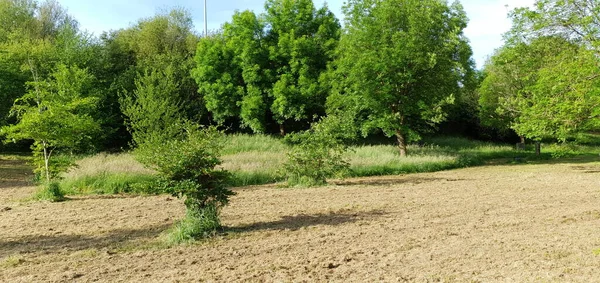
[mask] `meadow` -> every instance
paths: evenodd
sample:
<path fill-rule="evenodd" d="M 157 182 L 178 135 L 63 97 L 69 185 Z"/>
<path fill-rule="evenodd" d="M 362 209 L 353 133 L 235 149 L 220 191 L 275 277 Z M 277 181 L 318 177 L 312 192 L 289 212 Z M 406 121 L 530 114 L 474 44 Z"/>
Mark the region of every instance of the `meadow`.
<path fill-rule="evenodd" d="M 396 147 L 391 140 L 383 139 L 357 141 L 349 149 L 345 157 L 350 164 L 350 170 L 345 177 L 350 178 L 431 172 L 489 164 L 505 164 L 549 162 L 563 158 L 594 158 L 600 151 L 596 147 L 581 145 L 563 145 L 555 144 L 543 145 L 543 152 L 541 156 L 535 156 L 532 145 L 521 151 L 516 150 L 514 145 L 485 142 L 454 137 L 428 138 L 417 144 L 411 144 L 408 148 L 410 155 L 405 158 L 400 158 Z M 162 193 L 154 185 L 155 176 L 153 171 L 143 167 L 130 153 L 109 154 L 101 153 L 95 155 L 79 157 L 74 168 L 61 176 L 60 188 L 67 195 L 92 194 L 153 194 Z M 222 168 L 231 172 L 230 185 L 236 187 L 281 183 L 285 178 L 282 166 L 287 158 L 288 146 L 278 137 L 259 135 L 245 135 L 238 134 L 228 136 L 222 150 Z"/>

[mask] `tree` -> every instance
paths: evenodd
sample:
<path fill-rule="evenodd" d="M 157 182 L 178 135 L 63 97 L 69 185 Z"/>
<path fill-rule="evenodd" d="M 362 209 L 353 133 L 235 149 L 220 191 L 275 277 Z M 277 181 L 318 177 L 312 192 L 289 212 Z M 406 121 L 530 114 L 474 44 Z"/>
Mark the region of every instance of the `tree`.
<path fill-rule="evenodd" d="M 517 9 L 511 13 L 513 27 L 506 36 L 508 49 L 513 49 L 513 67 L 520 72 L 515 81 L 522 81 L 519 89 L 510 95 L 514 111 L 511 126 L 519 135 L 538 140 L 545 138 L 552 138 L 564 141 L 578 133 L 598 129 L 599 119 L 597 108 L 599 99 L 598 85 L 600 80 L 595 73 L 599 66 L 597 58 L 600 53 L 599 28 L 600 5 L 594 1 L 573 0 L 565 1 L 537 0 L 534 9 L 524 8 Z M 496 86 L 510 84 L 510 78 L 495 78 Z M 492 98 L 501 88 L 491 88 Z M 506 105 L 497 109 L 507 108 Z M 496 69 L 499 64 L 493 64 Z"/>
<path fill-rule="evenodd" d="M 346 16 L 345 33 L 340 42 L 339 56 L 336 65 L 334 92 L 328 101 L 330 109 L 343 108 L 356 113 L 362 118 L 361 129 L 364 136 L 376 129 L 382 130 L 388 136 L 396 136 L 401 157 L 406 155 L 407 139 L 417 139 L 421 130 L 428 124 L 437 123 L 444 119 L 443 105 L 451 103 L 460 90 L 472 66 L 470 46 L 461 31 L 466 27 L 467 19 L 461 5 L 456 2 L 449 7 L 445 1 L 431 0 L 423 1 L 403 0 L 378 1 L 374 0 L 350 1 L 344 8 Z"/>
<path fill-rule="evenodd" d="M 527 8 L 519 8 L 514 10 L 510 15 L 513 21 L 513 27 L 507 35 L 507 39 L 514 42 L 519 41 L 528 41 L 532 39 L 547 36 L 556 36 L 582 43 L 589 48 L 593 49 L 597 54 L 600 53 L 600 4 L 598 1 L 580 0 L 568 0 L 564 1 L 550 0 L 536 0 L 535 4 L 533 9 Z"/>
<path fill-rule="evenodd" d="M 328 90 L 320 81 L 321 75 L 327 70 L 328 64 L 333 60 L 340 36 L 340 25 L 334 15 L 325 6 L 319 10 L 315 9 L 312 0 L 267 0 L 265 7 L 266 13 L 265 18 L 270 28 L 266 35 L 266 40 L 269 47 L 269 56 L 275 81 L 269 93 L 274 99 L 270 108 L 273 114 L 273 118 L 280 127 L 280 134 L 285 135 L 285 121 L 310 121 L 312 117 L 322 116 L 325 112 L 325 102 L 328 95 Z"/>
<path fill-rule="evenodd" d="M 179 86 L 173 73 L 172 67 L 164 70 L 147 70 L 135 80 L 135 89 L 132 94 L 124 93 L 119 100 L 122 107 L 122 112 L 127 118 L 126 123 L 132 135 L 134 144 L 139 145 L 145 143 L 151 137 L 162 136 L 165 141 L 180 134 L 183 117 L 181 106 L 184 102 L 176 96 Z"/>
<path fill-rule="evenodd" d="M 132 93 L 136 86 L 132 84 L 138 74 L 142 74 L 149 70 L 162 70 L 169 69 L 172 75 L 177 82 L 177 91 L 172 93 L 182 104 L 183 114 L 192 121 L 199 121 L 204 113 L 202 100 L 197 93 L 198 87 L 190 73 L 195 64 L 193 60 L 195 49 L 199 38 L 193 31 L 193 23 L 190 13 L 183 9 L 174 9 L 167 12 L 162 12 L 150 18 L 141 20 L 130 28 L 104 35 L 105 42 L 109 44 L 107 52 L 111 63 L 110 68 L 114 68 L 111 89 L 116 92 Z M 129 64 L 124 66 L 118 59 L 125 59 Z"/>
<path fill-rule="evenodd" d="M 92 114 L 95 110 L 97 99 L 91 88 L 93 77 L 85 70 L 60 64 L 50 79 L 40 81 L 33 66 L 32 70 L 34 81 L 29 83 L 30 89 L 24 96 L 16 100 L 11 112 L 16 116 L 18 124 L 3 127 L 0 134 L 5 135 L 5 142 L 13 142 L 21 140 L 33 140 L 32 149 L 35 155 L 40 157 L 37 172 L 42 173 L 48 183 L 57 172 L 52 169 L 51 157 L 56 150 L 80 150 L 90 146 L 93 142 L 94 137 L 100 133 L 100 124 L 92 118 Z"/>
<path fill-rule="evenodd" d="M 249 128 L 255 132 L 265 132 L 271 124 L 276 124 L 283 135 L 287 126 L 298 126 L 305 127 L 316 118 L 323 115 L 328 90 L 321 77 L 334 57 L 334 52 L 340 36 L 340 24 L 326 6 L 316 10 L 311 0 L 268 0 L 265 5 L 266 14 L 258 16 L 250 11 L 238 12 L 234 15 L 231 22 L 224 25 L 222 31 L 210 37 L 200 40 L 196 54 L 196 67 L 194 77 L 199 86 L 199 92 L 205 99 L 207 108 L 219 124 L 229 119 L 238 119 L 243 127 Z"/>
<path fill-rule="evenodd" d="M 480 87 L 481 118 L 484 124 L 501 129 L 511 129 L 516 131 L 523 143 L 525 137 L 534 137 L 527 131 L 523 131 L 522 125 L 530 122 L 537 123 L 543 123 L 538 119 L 533 119 L 533 115 L 525 118 L 524 113 L 530 111 L 532 107 L 546 100 L 542 96 L 548 95 L 539 93 L 541 69 L 545 68 L 558 59 L 557 55 L 566 50 L 577 50 L 578 46 L 560 37 L 550 36 L 533 39 L 530 43 L 521 42 L 514 44 L 508 44 L 497 50 L 487 63 L 484 70 L 486 76 Z M 537 140 L 543 136 L 536 136 Z"/>
<path fill-rule="evenodd" d="M 518 106 L 521 111 L 513 126 L 516 132 L 528 138 L 539 140 L 543 138 L 554 138 L 563 142 L 577 133 L 600 129 L 600 76 L 598 72 L 598 62 L 594 52 L 586 48 L 573 45 L 557 51 L 555 55 L 549 57 L 546 63 L 537 72 L 537 80 L 523 92 L 519 93 L 518 100 Z M 522 95 L 527 92 L 527 96 Z"/>
<path fill-rule="evenodd" d="M 175 230 L 182 232 L 175 236 L 177 242 L 208 236 L 220 226 L 218 216 L 219 209 L 227 204 L 229 196 L 234 193 L 225 186 L 228 175 L 226 171 L 215 169 L 220 164 L 219 151 L 222 145 L 221 133 L 212 128 L 203 128 L 186 119 L 181 101 L 175 94 L 180 90 L 172 69 L 147 71 L 136 79 L 136 89 L 133 95 L 127 95 L 122 98 L 123 112 L 128 118 L 128 126 L 135 143 L 134 155 L 142 164 L 159 172 L 160 185 L 174 195 L 185 198 L 187 213 L 186 219 L 179 223 Z"/>

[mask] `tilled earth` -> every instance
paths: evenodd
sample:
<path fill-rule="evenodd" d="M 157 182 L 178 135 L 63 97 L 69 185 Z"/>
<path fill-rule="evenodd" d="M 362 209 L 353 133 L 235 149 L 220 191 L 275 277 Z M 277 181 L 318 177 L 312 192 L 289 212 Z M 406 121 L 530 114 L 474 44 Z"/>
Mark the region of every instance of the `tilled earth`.
<path fill-rule="evenodd" d="M 163 232 L 185 213 L 182 202 L 169 196 L 143 197 L 74 197 L 63 203 L 23 202 L 36 189 L 25 182 L 28 172 L 13 161 L 0 161 L 0 281 L 5 282 L 205 282 L 261 281 L 272 282 L 313 282 L 317 281 L 360 282 L 600 282 L 600 163 L 573 163 L 542 165 L 489 166 L 434 173 L 344 180 L 326 187 L 303 189 L 285 189 L 269 186 L 241 188 L 222 213 L 223 233 L 216 238 L 196 244 L 168 247 L 162 244 Z"/>

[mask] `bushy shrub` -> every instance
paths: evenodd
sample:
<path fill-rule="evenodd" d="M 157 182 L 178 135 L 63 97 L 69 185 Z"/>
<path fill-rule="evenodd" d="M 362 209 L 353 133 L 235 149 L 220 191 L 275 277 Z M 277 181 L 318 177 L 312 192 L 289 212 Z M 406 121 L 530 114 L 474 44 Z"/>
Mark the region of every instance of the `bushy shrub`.
<path fill-rule="evenodd" d="M 304 132 L 288 135 L 285 141 L 293 147 L 288 155 L 288 160 L 284 165 L 288 186 L 316 186 L 326 184 L 327 178 L 334 177 L 343 177 L 348 173 L 350 165 L 344 156 L 348 149 L 346 141 L 353 138 L 355 132 L 352 122 L 344 116 L 331 115 L 325 118 L 319 122 L 312 125 L 311 129 Z"/>
<path fill-rule="evenodd" d="M 195 220 L 184 220 L 186 227 L 195 223 L 203 223 L 208 219 L 206 215 L 211 215 L 211 223 L 218 223 L 218 212 L 221 207 L 227 204 L 229 197 L 234 193 L 226 187 L 228 172 L 214 168 L 220 164 L 219 154 L 222 144 L 223 134 L 214 128 L 203 128 L 187 123 L 181 136 L 166 140 L 161 138 L 148 137 L 146 142 L 139 144 L 134 153 L 140 161 L 158 172 L 159 182 L 165 191 L 179 197 L 184 197 L 187 210 L 187 218 L 201 217 Z M 205 236 L 213 233 L 218 225 L 202 225 L 192 229 L 187 228 L 179 231 L 189 231 L 193 232 L 189 237 Z M 201 229 L 200 233 L 195 229 Z"/>

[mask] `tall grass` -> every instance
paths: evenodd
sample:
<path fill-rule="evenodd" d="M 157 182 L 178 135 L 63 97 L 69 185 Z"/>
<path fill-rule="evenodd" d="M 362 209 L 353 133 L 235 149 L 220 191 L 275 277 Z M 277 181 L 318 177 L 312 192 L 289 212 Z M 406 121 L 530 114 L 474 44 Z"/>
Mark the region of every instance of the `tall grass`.
<path fill-rule="evenodd" d="M 493 161 L 497 164 L 507 164 L 517 162 L 537 162 L 549 159 L 560 160 L 581 156 L 589 156 L 598 159 L 599 148 L 593 146 L 557 144 L 542 144 L 543 155 L 539 157 L 534 156 L 533 145 L 528 145 L 524 151 L 516 151 L 513 145 L 499 144 L 477 141 L 454 137 L 427 138 L 419 145 L 409 145 L 407 157 L 400 158 L 396 145 L 391 142 L 380 141 L 375 144 L 357 144 L 352 146 L 346 156 L 350 163 L 350 176 L 357 177 L 429 172 L 480 165 Z M 145 168 L 128 153 L 120 154 L 101 154 L 82 159 L 77 162 L 77 167 L 62 175 L 63 179 L 59 187 L 67 194 L 100 194 L 131 193 L 140 194 L 161 192 L 154 186 L 155 172 Z M 220 167 L 232 173 L 230 186 L 239 186 L 256 185 L 279 182 L 285 179 L 281 168 L 287 158 L 288 148 L 279 138 L 261 135 L 229 135 L 223 149 L 223 163 Z"/>
<path fill-rule="evenodd" d="M 281 140 L 272 136 L 260 135 L 256 135 L 252 136 L 248 135 L 235 134 L 227 137 L 227 142 L 224 146 L 222 159 L 223 161 L 222 168 L 231 172 L 232 176 L 230 181 L 230 185 L 237 186 L 258 185 L 278 182 L 283 180 L 283 172 L 281 172 L 281 168 L 287 157 L 287 146 L 283 144 Z"/>
<path fill-rule="evenodd" d="M 155 184 L 156 179 L 155 172 L 146 168 L 134 159 L 132 155 L 127 153 L 117 154 L 110 154 L 102 153 L 100 154 L 88 157 L 78 160 L 75 167 L 63 174 L 59 185 L 62 192 L 68 195 L 89 194 L 119 194 L 123 193 L 138 194 L 155 194 L 163 192 Z"/>

